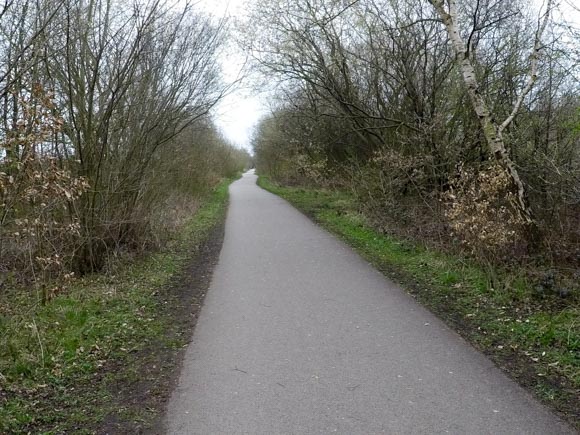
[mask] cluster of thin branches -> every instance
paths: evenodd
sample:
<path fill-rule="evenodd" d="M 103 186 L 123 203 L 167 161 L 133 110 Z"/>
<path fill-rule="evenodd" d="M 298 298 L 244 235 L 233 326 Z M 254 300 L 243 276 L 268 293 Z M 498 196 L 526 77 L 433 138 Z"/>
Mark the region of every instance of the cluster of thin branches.
<path fill-rule="evenodd" d="M 209 112 L 229 89 L 221 82 L 218 58 L 225 36 L 225 23 L 206 16 L 187 4 L 179 7 L 161 0 L 146 2 L 121 2 L 110 0 L 10 0 L 0 5 L 0 30 L 4 36 L 0 42 L 0 266 L 1 272 L 16 271 L 44 282 L 53 276 L 94 271 L 104 267 L 111 253 L 143 247 L 151 237 L 158 239 L 153 222 L 160 222 L 165 198 L 174 197 L 173 206 L 184 206 L 221 177 L 237 171 L 243 156 L 227 145 L 210 121 Z"/>
<path fill-rule="evenodd" d="M 289 154 L 303 154 L 313 161 L 322 159 L 337 170 L 328 170 L 364 198 L 364 205 L 376 204 L 375 217 L 383 213 L 385 220 L 402 214 L 392 212 L 411 206 L 418 225 L 426 213 L 444 225 L 453 225 L 438 202 L 461 175 L 458 168 L 485 175 L 489 167 L 499 168 L 509 185 L 497 193 L 498 204 L 505 204 L 509 195 L 511 207 L 528 229 L 508 235 L 516 245 L 518 236 L 558 240 L 568 246 L 568 254 L 578 247 L 580 162 L 579 73 L 576 53 L 580 42 L 576 33 L 561 25 L 557 2 L 546 1 L 539 10 L 534 2 L 523 0 L 509 2 L 486 0 L 459 2 L 452 0 L 361 0 L 349 3 L 320 0 L 303 0 L 291 3 L 275 0 L 261 0 L 251 11 L 253 29 L 247 29 L 245 42 L 254 55 L 256 66 L 269 80 L 276 79 L 276 90 L 286 100 L 258 130 L 255 142 L 258 164 L 275 176 L 291 177 L 299 168 L 278 162 Z M 382 165 L 377 165 L 376 152 L 394 157 Z M 501 225 L 499 214 L 488 213 L 489 225 Z M 377 198 L 369 202 L 369 191 Z M 402 163 L 395 155 L 408 160 Z"/>

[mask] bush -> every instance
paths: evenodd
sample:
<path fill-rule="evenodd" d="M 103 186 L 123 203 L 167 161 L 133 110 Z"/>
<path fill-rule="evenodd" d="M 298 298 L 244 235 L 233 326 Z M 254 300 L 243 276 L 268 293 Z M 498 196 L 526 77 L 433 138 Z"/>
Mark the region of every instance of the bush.
<path fill-rule="evenodd" d="M 525 221 L 517 212 L 516 197 L 512 190 L 511 180 L 505 171 L 495 163 L 489 163 L 486 167 L 478 171 L 460 166 L 457 178 L 452 181 L 450 189 L 444 196 L 447 200 L 447 208 L 445 214 L 454 233 L 471 252 L 481 259 L 489 259 L 501 257 L 505 259 L 516 248 L 522 245 L 524 239 Z"/>

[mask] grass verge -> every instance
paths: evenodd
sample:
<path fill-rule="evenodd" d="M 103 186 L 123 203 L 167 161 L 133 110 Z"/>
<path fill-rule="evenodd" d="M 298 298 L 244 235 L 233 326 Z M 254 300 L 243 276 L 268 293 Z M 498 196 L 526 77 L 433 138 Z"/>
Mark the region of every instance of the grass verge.
<path fill-rule="evenodd" d="M 32 301 L 35 297 L 25 292 L 3 293 L 0 308 L 0 433 L 136 433 L 150 427 L 158 418 L 171 388 L 171 381 L 179 361 L 179 353 L 186 343 L 193 324 L 192 307 L 200 308 L 211 273 L 211 264 L 206 263 L 209 256 L 217 257 L 227 202 L 229 181 L 221 184 L 205 199 L 199 210 L 164 250 L 132 263 L 120 265 L 112 275 L 97 274 L 80 279 L 44 306 Z M 213 238 L 213 247 L 208 241 Z"/>
<path fill-rule="evenodd" d="M 418 300 L 443 319 L 476 347 L 491 357 L 497 365 L 530 390 L 541 400 L 580 429 L 580 308 L 577 294 L 565 299 L 554 296 L 538 296 L 524 274 L 511 271 L 496 271 L 492 274 L 468 260 L 430 250 L 406 240 L 401 240 L 375 231 L 360 214 L 354 197 L 342 192 L 281 186 L 261 176 L 257 182 L 263 188 L 282 197 L 327 229 L 341 238 L 384 273 L 400 283 Z"/>

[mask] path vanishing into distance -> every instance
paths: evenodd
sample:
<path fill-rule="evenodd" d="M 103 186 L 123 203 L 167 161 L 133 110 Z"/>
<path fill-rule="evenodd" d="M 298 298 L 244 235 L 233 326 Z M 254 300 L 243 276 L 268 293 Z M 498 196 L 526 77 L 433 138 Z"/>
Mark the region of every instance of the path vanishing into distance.
<path fill-rule="evenodd" d="M 169 402 L 165 425 L 170 434 L 411 434 L 549 434 L 576 433 L 509 379 L 486 358 L 395 284 L 387 279 L 343 243 L 316 225 L 282 199 L 259 188 L 254 173 L 248 173 L 230 186 L 230 203 L 222 252 L 191 343 L 187 349 L 178 386 Z"/>

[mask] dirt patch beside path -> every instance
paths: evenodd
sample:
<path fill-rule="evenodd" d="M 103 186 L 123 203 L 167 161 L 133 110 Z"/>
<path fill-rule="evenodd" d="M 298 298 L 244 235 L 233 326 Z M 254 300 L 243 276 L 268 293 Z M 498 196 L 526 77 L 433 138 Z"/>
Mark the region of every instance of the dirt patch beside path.
<path fill-rule="evenodd" d="M 198 247 L 186 268 L 172 279 L 170 284 L 159 290 L 159 301 L 161 315 L 167 318 L 167 328 L 161 336 L 131 357 L 134 367 L 130 370 L 135 374 L 121 381 L 117 379 L 110 389 L 118 406 L 118 412 L 105 417 L 102 424 L 95 432 L 105 434 L 156 434 L 163 433 L 163 415 L 168 400 L 177 383 L 185 349 L 191 338 L 207 291 L 210 284 L 213 270 L 218 260 L 223 240 L 225 219 L 223 217 L 218 224 L 212 229 L 204 243 Z M 110 366 L 107 371 L 115 371 L 116 367 Z"/>

